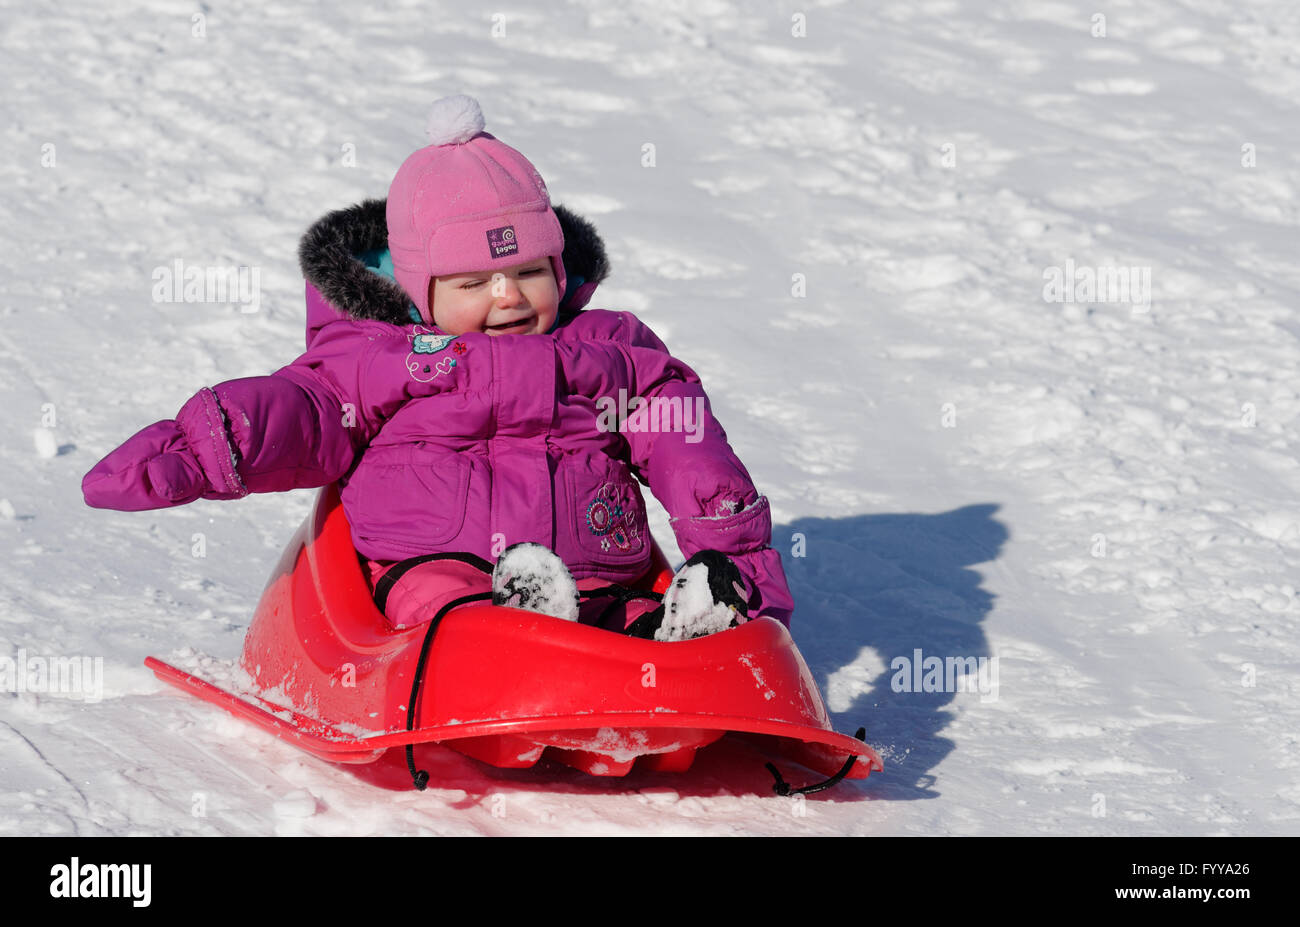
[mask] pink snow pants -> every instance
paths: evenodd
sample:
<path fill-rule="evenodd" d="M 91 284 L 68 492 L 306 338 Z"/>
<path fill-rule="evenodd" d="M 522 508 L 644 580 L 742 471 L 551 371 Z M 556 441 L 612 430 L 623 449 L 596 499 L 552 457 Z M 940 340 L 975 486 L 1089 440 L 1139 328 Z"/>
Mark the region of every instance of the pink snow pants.
<path fill-rule="evenodd" d="M 396 628 L 411 627 L 430 621 L 444 605 L 456 598 L 466 595 L 491 591 L 491 577 L 472 565 L 454 560 L 438 560 L 416 565 L 401 576 L 391 590 L 386 601 L 385 615 Z M 643 614 L 654 609 L 658 603 L 650 599 L 636 599 L 612 607 L 602 621 L 602 615 L 611 604 L 612 598 L 606 596 L 581 600 L 578 622 L 621 632 Z M 366 559 L 365 566 L 372 592 L 379 579 L 396 561 L 376 561 Z M 593 577 L 577 581 L 578 590 L 585 591 L 611 585 L 609 581 Z"/>

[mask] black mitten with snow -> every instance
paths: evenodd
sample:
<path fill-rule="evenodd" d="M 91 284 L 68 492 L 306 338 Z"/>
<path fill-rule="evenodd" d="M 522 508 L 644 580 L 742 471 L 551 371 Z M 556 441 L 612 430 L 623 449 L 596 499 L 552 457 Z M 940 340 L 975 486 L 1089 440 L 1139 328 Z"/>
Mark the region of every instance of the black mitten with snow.
<path fill-rule="evenodd" d="M 681 641 L 703 636 L 737 626 L 748 619 L 747 609 L 748 593 L 743 577 L 735 563 L 727 556 L 715 550 L 702 550 L 693 555 L 674 575 L 661 607 L 637 619 L 627 630 L 628 635 L 661 641 Z"/>
<path fill-rule="evenodd" d="M 531 542 L 521 542 L 506 548 L 499 557 L 492 575 L 493 604 L 516 607 L 568 620 L 576 620 L 579 616 L 579 597 L 576 583 L 567 567 L 557 555 L 543 545 Z"/>

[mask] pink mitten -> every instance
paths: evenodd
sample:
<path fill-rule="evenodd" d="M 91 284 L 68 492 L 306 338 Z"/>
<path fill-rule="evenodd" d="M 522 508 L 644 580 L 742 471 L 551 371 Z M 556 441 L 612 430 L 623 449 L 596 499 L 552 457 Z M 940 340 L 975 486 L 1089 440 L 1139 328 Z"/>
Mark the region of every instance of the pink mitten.
<path fill-rule="evenodd" d="M 222 414 L 211 389 L 203 389 L 187 402 L 176 419 L 157 422 L 141 430 L 104 458 L 82 480 L 84 500 L 92 507 L 131 511 L 147 510 L 182 505 L 198 499 L 233 499 L 248 494 L 237 473 Z"/>

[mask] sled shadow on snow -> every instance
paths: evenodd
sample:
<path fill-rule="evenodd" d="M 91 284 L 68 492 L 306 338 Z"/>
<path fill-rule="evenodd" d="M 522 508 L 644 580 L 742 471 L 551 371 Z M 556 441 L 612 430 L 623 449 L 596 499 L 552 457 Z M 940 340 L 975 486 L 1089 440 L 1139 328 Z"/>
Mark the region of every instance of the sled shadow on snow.
<path fill-rule="evenodd" d="M 877 799 L 909 800 L 939 797 L 932 772 L 955 746 L 939 733 L 954 717 L 948 707 L 962 699 L 973 707 L 996 696 L 996 671 L 981 623 L 991 609 L 994 596 L 980 587 L 982 577 L 969 567 L 996 559 L 1010 533 L 995 517 L 1000 506 L 989 502 L 935 514 L 875 514 L 836 519 L 806 518 L 775 527 L 772 545 L 780 549 L 796 606 L 791 632 L 824 694 L 835 728 L 845 731 L 865 726 L 867 742 L 877 748 L 885 764 L 883 773 L 837 787 L 841 799 L 854 792 Z M 954 678 L 983 662 L 984 673 L 962 681 Z M 871 688 L 845 705 L 845 690 L 860 691 L 867 682 Z M 938 670 L 930 657 L 938 658 L 944 669 Z"/>

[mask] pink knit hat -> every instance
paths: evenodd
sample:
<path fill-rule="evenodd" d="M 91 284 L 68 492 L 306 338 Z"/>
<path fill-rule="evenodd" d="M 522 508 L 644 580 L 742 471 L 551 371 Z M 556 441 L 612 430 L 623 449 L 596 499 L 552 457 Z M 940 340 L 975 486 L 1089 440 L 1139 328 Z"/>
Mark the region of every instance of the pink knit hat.
<path fill-rule="evenodd" d="M 399 169 L 390 186 L 387 201 L 388 241 L 396 278 L 428 324 L 434 324 L 428 300 L 429 279 L 440 275 L 489 271 L 549 256 L 562 300 L 567 283 L 562 260 L 565 239 L 542 176 L 522 154 L 483 131 L 484 121 L 478 102 L 464 94 L 437 99 L 429 113 L 427 133 L 431 144 L 411 154 Z"/>

